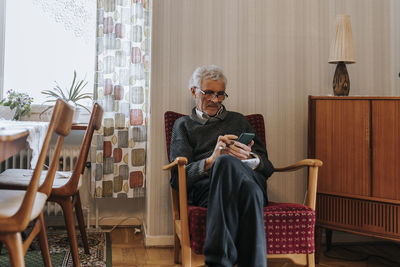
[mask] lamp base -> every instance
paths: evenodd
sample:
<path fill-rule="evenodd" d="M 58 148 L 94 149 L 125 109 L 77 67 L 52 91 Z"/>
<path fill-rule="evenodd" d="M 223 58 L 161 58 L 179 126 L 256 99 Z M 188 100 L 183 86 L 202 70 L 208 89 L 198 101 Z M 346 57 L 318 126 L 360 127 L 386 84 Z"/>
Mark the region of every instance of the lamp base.
<path fill-rule="evenodd" d="M 349 77 L 346 66 L 344 62 L 339 62 L 337 65 L 333 80 L 333 91 L 335 96 L 345 96 L 349 95 L 350 86 L 350 82 Z"/>

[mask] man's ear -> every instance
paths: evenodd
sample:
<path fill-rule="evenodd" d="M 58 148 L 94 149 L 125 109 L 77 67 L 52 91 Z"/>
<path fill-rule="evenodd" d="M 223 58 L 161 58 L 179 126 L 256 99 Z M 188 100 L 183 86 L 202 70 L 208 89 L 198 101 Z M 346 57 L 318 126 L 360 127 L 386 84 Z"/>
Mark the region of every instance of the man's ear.
<path fill-rule="evenodd" d="M 196 87 L 191 87 L 190 89 L 193 97 L 195 98 L 196 96 Z"/>

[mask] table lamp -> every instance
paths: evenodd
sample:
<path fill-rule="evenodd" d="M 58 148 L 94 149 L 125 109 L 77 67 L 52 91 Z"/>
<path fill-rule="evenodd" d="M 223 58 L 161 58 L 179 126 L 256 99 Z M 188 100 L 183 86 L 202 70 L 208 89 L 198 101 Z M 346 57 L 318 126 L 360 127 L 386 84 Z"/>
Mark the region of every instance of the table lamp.
<path fill-rule="evenodd" d="M 333 91 L 335 96 L 346 96 L 349 94 L 350 86 L 350 82 L 348 73 L 345 64 L 355 63 L 354 49 L 353 42 L 352 31 L 351 27 L 350 16 L 345 14 L 341 14 L 336 16 L 336 24 L 335 35 L 331 46 L 329 58 L 329 63 L 333 64 L 337 64 L 333 80 Z"/>

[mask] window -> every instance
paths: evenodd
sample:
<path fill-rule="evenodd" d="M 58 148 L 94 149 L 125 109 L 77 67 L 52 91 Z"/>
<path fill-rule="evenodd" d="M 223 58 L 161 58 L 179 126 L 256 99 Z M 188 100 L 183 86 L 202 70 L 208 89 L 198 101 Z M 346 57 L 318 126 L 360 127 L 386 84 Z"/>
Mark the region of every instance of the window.
<path fill-rule="evenodd" d="M 3 97 L 8 89 L 12 89 L 30 94 L 34 99 L 34 104 L 42 104 L 45 100 L 45 96 L 39 92 L 46 89 L 52 89 L 56 81 L 63 89 L 71 84 L 74 70 L 77 70 L 78 77 L 88 81 L 85 91 L 89 93 L 93 93 L 93 82 L 95 65 L 96 1 L 80 0 L 73 1 L 63 0 L 14 0 L 12 1 L 3 1 L 5 6 L 4 49 L 4 68 Z M 0 13 L 0 24 L 2 22 Z M 2 40 L 0 35 L 0 45 Z"/>

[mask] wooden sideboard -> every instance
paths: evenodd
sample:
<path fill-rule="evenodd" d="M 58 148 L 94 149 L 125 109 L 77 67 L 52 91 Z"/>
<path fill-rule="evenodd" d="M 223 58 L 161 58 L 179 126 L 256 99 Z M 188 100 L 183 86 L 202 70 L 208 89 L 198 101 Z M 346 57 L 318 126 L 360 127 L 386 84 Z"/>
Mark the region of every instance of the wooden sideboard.
<path fill-rule="evenodd" d="M 400 241 L 400 97 L 329 97 L 309 96 L 308 157 L 321 159 L 324 164 L 319 171 L 316 213 L 317 211 L 317 253 L 319 248 L 321 228 L 343 231 L 368 236 Z M 328 230 L 328 246 L 330 245 L 329 234 Z"/>

